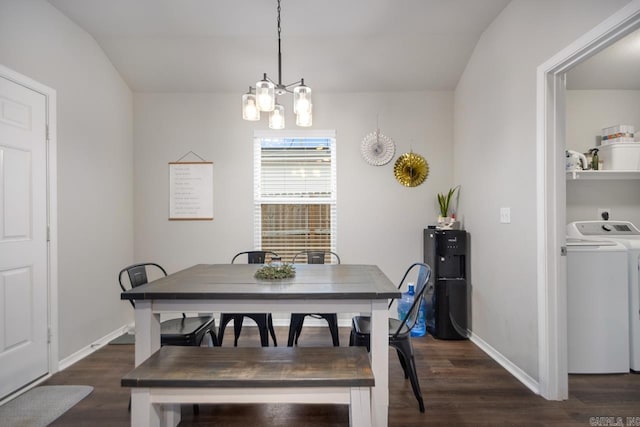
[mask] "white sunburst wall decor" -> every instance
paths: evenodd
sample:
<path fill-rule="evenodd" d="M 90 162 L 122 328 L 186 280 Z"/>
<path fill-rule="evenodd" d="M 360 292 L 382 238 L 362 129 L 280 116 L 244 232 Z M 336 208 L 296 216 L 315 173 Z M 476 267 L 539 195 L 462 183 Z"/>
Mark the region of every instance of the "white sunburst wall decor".
<path fill-rule="evenodd" d="M 395 143 L 393 139 L 381 133 L 379 129 L 366 135 L 362 141 L 361 146 L 361 154 L 364 160 L 369 164 L 375 166 L 381 166 L 390 162 L 395 153 Z"/>

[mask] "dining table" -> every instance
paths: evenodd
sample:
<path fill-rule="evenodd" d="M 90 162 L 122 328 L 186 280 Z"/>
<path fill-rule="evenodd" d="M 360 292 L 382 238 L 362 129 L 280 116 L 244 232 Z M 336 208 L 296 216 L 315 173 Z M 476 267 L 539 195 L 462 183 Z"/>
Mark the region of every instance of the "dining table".
<path fill-rule="evenodd" d="M 160 348 L 160 313 L 178 313 L 182 312 L 199 313 L 230 312 L 236 313 L 307 312 L 327 312 L 365 314 L 371 316 L 370 359 L 375 382 L 371 392 L 371 418 L 374 426 L 387 426 L 389 397 L 388 380 L 388 303 L 390 299 L 399 298 L 401 294 L 380 268 L 374 265 L 338 264 L 296 264 L 294 277 L 276 280 L 264 280 L 254 277 L 261 264 L 198 264 L 159 279 L 123 292 L 120 299 L 135 301 L 135 362 L 136 368 Z M 136 410 L 136 402 L 132 398 L 132 411 Z"/>

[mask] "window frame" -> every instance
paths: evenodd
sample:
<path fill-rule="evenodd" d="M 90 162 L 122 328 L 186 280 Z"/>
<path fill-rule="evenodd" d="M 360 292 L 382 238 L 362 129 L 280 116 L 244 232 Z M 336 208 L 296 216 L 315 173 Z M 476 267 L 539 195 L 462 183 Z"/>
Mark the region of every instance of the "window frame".
<path fill-rule="evenodd" d="M 262 206 L 266 204 L 316 205 L 329 205 L 330 225 L 330 251 L 337 252 L 337 171 L 336 134 L 335 130 L 309 130 L 305 131 L 297 130 L 267 131 L 254 131 L 254 143 L 253 150 L 254 158 L 253 199 L 254 237 L 254 248 L 262 251 Z M 273 197 L 263 197 L 261 193 L 262 181 L 262 142 L 266 139 L 328 139 L 330 150 L 330 197 L 287 197 L 283 198 Z"/>

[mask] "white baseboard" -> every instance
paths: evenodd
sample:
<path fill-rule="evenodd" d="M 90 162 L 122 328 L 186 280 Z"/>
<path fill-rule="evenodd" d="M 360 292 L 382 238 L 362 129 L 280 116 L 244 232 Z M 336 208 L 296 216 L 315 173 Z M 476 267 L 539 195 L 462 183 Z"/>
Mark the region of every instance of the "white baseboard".
<path fill-rule="evenodd" d="M 133 328 L 133 324 L 125 325 L 106 335 L 97 341 L 67 357 L 59 361 L 56 372 L 58 372 L 65 369 L 107 344 L 114 339 Z M 0 400 L 0 405 L 12 400 L 31 389 L 49 379 L 55 372 L 50 372 L 50 373 L 26 385 Z"/>
<path fill-rule="evenodd" d="M 128 325 L 124 325 L 106 335 L 89 345 L 77 351 L 71 355 L 59 361 L 58 366 L 58 371 L 63 370 L 86 357 L 100 348 L 108 344 L 110 341 L 127 332 L 133 328 L 133 323 Z"/>
<path fill-rule="evenodd" d="M 469 331 L 469 339 L 478 347 L 510 373 L 534 393 L 540 394 L 539 383 L 507 358 L 477 335 Z M 59 361 L 58 368 L 59 371 L 63 370 L 91 354 L 111 341 L 124 333 L 134 330 L 134 324 L 124 325 L 99 339 L 93 343 L 81 349 L 69 356 Z M 322 319 L 307 318 L 305 321 L 305 326 L 313 327 L 326 326 L 326 322 Z M 289 326 L 289 318 L 274 318 L 274 326 Z M 343 318 L 339 317 L 338 321 L 339 327 L 351 327 L 351 319 Z"/>
<path fill-rule="evenodd" d="M 59 361 L 58 366 L 58 371 L 63 370 L 91 354 L 111 341 L 124 333 L 134 331 L 134 324 L 124 325 L 99 339 L 91 344 L 77 351 L 71 355 Z M 326 326 L 326 322 L 322 319 L 307 318 L 304 323 L 305 327 L 311 327 Z M 288 327 L 290 322 L 290 318 L 274 318 L 274 326 L 281 326 Z M 351 327 L 351 319 L 339 318 L 338 323 L 339 327 Z M 247 320 L 246 327 L 254 326 L 250 320 Z M 228 325 L 233 326 L 232 322 Z"/>
<path fill-rule="evenodd" d="M 534 379 L 494 348 L 479 337 L 471 332 L 469 332 L 469 339 L 478 347 L 482 350 L 499 364 L 534 393 L 540 394 L 539 382 Z"/>
<path fill-rule="evenodd" d="M 134 330 L 134 324 L 124 325 L 99 339 L 91 344 L 77 351 L 71 355 L 59 361 L 58 366 L 58 371 L 63 370 L 91 354 L 111 341 L 124 333 L 129 332 Z M 304 325 L 310 327 L 327 326 L 326 322 L 322 319 L 316 319 L 308 317 L 305 321 Z M 288 327 L 290 323 L 290 318 L 274 318 L 274 326 L 279 326 Z M 338 323 L 339 327 L 351 327 L 351 318 L 339 318 Z M 247 327 L 254 326 L 250 320 L 247 320 Z M 233 325 L 232 321 L 229 325 Z"/>

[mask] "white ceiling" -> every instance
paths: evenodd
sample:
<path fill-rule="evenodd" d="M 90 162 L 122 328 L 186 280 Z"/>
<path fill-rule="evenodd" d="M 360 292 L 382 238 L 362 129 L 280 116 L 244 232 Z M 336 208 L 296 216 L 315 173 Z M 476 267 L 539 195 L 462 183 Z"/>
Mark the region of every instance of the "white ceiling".
<path fill-rule="evenodd" d="M 282 83 L 287 84 L 305 77 L 305 82 L 317 92 L 344 92 L 446 90 L 454 89 L 481 34 L 511 0 L 282 0 Z M 95 38 L 132 90 L 143 92 L 244 92 L 267 72 L 272 79 L 277 80 L 277 47 L 276 0 L 47 0 Z"/>
<path fill-rule="evenodd" d="M 481 34 L 511 0 L 282 0 L 282 83 L 287 84 L 305 77 L 305 82 L 317 92 L 359 92 L 437 90 L 454 90 Z M 48 1 L 94 37 L 134 92 L 244 92 L 267 72 L 272 79 L 277 80 L 277 53 L 276 0 L 52 0 Z M 568 89 L 640 89 L 640 34 L 633 34 L 568 72 Z"/>
<path fill-rule="evenodd" d="M 640 90 L 640 30 L 637 30 L 607 48 L 578 65 L 567 73 L 567 89 L 585 89 Z"/>

